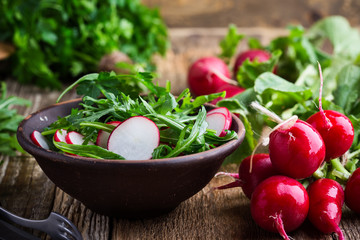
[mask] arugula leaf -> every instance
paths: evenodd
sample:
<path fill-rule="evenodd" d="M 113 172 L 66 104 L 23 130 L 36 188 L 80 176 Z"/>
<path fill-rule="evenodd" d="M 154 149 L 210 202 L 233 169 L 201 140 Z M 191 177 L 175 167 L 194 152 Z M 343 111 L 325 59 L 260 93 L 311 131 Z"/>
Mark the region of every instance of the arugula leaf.
<path fill-rule="evenodd" d="M 53 141 L 54 146 L 64 152 L 86 157 L 89 157 L 101 159 L 112 159 L 123 160 L 125 159 L 121 156 L 96 145 L 84 145 L 68 144 L 63 142 L 59 142 Z"/>

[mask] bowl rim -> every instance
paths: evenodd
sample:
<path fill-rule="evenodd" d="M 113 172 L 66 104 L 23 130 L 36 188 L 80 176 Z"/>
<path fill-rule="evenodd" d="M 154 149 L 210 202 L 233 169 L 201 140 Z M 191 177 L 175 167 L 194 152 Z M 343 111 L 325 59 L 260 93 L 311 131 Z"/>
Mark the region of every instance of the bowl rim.
<path fill-rule="evenodd" d="M 206 151 L 180 156 L 169 158 L 156 159 L 140 160 L 130 160 L 108 159 L 100 159 L 88 157 L 68 155 L 50 150 L 48 150 L 34 144 L 30 139 L 30 137 L 25 136 L 24 129 L 28 120 L 34 117 L 42 112 L 47 110 L 61 105 L 65 105 L 76 102 L 82 102 L 82 97 L 73 99 L 50 105 L 46 107 L 40 109 L 32 113 L 25 117 L 19 125 L 17 131 L 17 138 L 19 143 L 24 150 L 35 157 L 37 156 L 49 159 L 53 161 L 61 161 L 68 162 L 68 161 L 87 164 L 89 163 L 106 164 L 112 163 L 113 164 L 130 164 L 140 165 L 149 164 L 182 162 L 182 163 L 190 161 L 205 159 L 207 158 L 203 156 L 216 155 L 219 151 L 231 149 L 235 145 L 239 146 L 243 141 L 245 137 L 245 127 L 242 121 L 235 114 L 231 113 L 232 118 L 232 122 L 236 122 L 239 129 L 237 133 L 238 138 L 230 141 L 220 146 Z M 209 103 L 205 103 L 203 106 L 218 107 L 214 105 Z"/>

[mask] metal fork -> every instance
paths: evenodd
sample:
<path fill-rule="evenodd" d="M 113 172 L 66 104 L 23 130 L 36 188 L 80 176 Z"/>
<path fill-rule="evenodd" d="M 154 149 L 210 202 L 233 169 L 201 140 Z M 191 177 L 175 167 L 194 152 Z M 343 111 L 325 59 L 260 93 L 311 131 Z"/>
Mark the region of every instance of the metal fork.
<path fill-rule="evenodd" d="M 48 218 L 43 220 L 32 220 L 20 217 L 8 211 L 1 207 L 0 208 L 0 216 L 4 219 L 25 227 L 35 229 L 47 233 L 54 240 L 81 240 L 83 239 L 79 231 L 73 223 L 65 217 L 55 212 L 51 212 Z"/>

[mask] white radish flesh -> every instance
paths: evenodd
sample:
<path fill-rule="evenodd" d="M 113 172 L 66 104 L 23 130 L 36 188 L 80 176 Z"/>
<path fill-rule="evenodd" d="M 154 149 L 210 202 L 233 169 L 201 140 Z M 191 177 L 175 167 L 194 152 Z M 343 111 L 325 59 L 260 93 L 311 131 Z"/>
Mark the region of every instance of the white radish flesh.
<path fill-rule="evenodd" d="M 56 130 L 56 131 L 54 135 L 54 140 L 57 142 L 62 142 L 66 143 L 65 136 L 66 138 L 67 132 L 67 131 L 63 129 L 60 129 Z"/>
<path fill-rule="evenodd" d="M 226 135 L 226 131 L 224 130 L 228 130 L 227 124 L 228 125 L 226 116 L 225 115 L 225 114 L 218 112 L 214 112 L 216 113 L 207 114 L 206 119 L 207 124 L 208 122 L 208 129 L 211 129 L 216 131 L 216 136 L 220 136 L 221 137 Z"/>
<path fill-rule="evenodd" d="M 118 154 L 125 158 L 127 160 L 145 160 L 150 159 L 155 148 L 158 147 L 160 140 L 160 135 L 159 130 L 157 126 L 154 122 L 147 118 L 142 116 L 136 116 L 128 119 L 114 129 L 110 135 L 108 142 L 108 150 Z"/>
<path fill-rule="evenodd" d="M 103 130 L 99 130 L 98 135 L 96 141 L 96 145 L 101 146 L 99 147 L 107 148 L 108 139 L 110 135 L 110 133 Z M 115 126 L 119 126 L 117 125 L 121 124 L 121 121 L 114 121 L 106 123 Z"/>
<path fill-rule="evenodd" d="M 71 144 L 82 145 L 84 142 L 84 136 L 81 134 L 77 132 L 73 131 L 69 132 L 65 137 L 65 139 L 66 143 Z M 95 144 L 90 141 L 89 140 L 88 145 L 93 145 Z"/>
<path fill-rule="evenodd" d="M 50 148 L 48 144 L 47 139 L 38 131 L 34 130 L 31 135 L 30 137 L 33 142 L 38 146 L 43 148 L 49 150 Z"/>

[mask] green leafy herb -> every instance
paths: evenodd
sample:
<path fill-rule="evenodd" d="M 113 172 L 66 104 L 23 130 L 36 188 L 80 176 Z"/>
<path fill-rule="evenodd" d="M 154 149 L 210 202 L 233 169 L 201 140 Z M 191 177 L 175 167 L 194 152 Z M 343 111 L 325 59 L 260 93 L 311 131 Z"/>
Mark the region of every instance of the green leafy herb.
<path fill-rule="evenodd" d="M 222 58 L 228 65 L 232 57 L 236 52 L 238 44 L 244 37 L 244 35 L 238 34 L 237 28 L 234 24 L 230 24 L 229 27 L 227 35 L 225 36 L 223 40 L 221 40 L 220 45 L 222 51 L 219 57 Z"/>
<path fill-rule="evenodd" d="M 206 114 L 205 103 L 224 95 L 219 93 L 192 98 L 187 88 L 177 98 L 171 94 L 169 85 L 165 88 L 154 85 L 153 81 L 154 75 L 146 72 L 141 73 L 116 75 L 112 73 L 88 74 L 78 80 L 61 94 L 58 100 L 72 88 L 76 87 L 77 92 L 85 94 L 80 108 L 72 110 L 70 115 L 60 118 L 43 131 L 42 134 L 52 136 L 57 129 L 65 129 L 69 131 L 76 131 L 84 135 L 85 143 L 91 141 L 95 142 L 99 130 L 112 131 L 114 127 L 104 124 L 109 121 L 123 121 L 134 116 L 145 116 L 152 120 L 160 130 L 160 137 L 162 144 L 153 152 L 153 158 L 164 158 L 173 157 L 183 154 L 189 154 L 204 151 L 238 137 L 234 131 L 229 131 L 225 137 L 216 137 L 213 130 L 207 129 Z M 124 159 L 116 154 L 112 154 L 98 146 L 90 145 L 79 145 L 65 144 L 54 142 L 55 147 L 64 152 L 83 156 L 110 159 Z M 143 89 L 147 90 L 144 95 Z M 131 89 L 130 93 L 126 89 Z"/>
<path fill-rule="evenodd" d="M 14 1 L 0 0 L 0 41 L 11 43 L 16 47 L 16 51 L 11 57 L 12 66 L 7 73 L 24 83 L 34 83 L 42 87 L 60 88 L 61 82 L 70 81 L 82 75 L 97 71 L 99 63 L 102 57 L 115 51 L 119 51 L 127 55 L 135 62 L 143 65 L 148 69 L 153 69 L 151 59 L 154 54 L 164 55 L 169 45 L 167 29 L 157 9 L 150 9 L 137 0 L 131 0 L 115 1 L 111 0 L 99 1 L 95 0 L 79 1 L 41 0 Z"/>
<path fill-rule="evenodd" d="M 23 151 L 21 147 L 17 142 L 16 133 L 19 123 L 25 118 L 18 114 L 16 109 L 11 108 L 15 105 L 24 106 L 29 106 L 31 103 L 27 100 L 13 96 L 7 96 L 6 84 L 2 81 L 0 91 L 0 154 L 8 155 L 13 156 L 16 154 L 16 151 Z"/>

